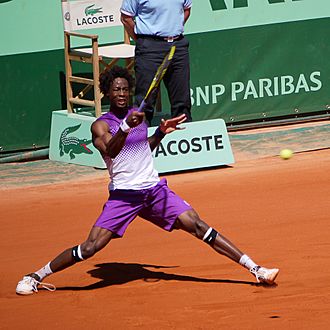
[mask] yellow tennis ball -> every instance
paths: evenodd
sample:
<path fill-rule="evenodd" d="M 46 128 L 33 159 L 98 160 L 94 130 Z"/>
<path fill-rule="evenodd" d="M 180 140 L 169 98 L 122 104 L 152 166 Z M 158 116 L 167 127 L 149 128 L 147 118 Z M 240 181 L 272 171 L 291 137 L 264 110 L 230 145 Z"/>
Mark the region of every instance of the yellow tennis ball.
<path fill-rule="evenodd" d="M 285 160 L 290 159 L 292 156 L 293 155 L 293 151 L 289 149 L 282 149 L 280 153 L 280 157 Z"/>

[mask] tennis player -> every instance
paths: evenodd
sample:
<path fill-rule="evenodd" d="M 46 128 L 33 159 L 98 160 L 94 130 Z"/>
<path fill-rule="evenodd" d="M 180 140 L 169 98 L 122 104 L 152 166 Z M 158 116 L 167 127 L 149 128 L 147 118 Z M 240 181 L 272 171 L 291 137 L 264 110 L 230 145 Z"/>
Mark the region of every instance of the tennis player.
<path fill-rule="evenodd" d="M 182 128 L 178 126 L 186 120 L 186 115 L 182 115 L 168 120 L 163 120 L 153 135 L 148 138 L 147 129 L 144 113 L 128 106 L 130 93 L 133 86 L 133 80 L 129 73 L 126 69 L 116 66 L 100 75 L 100 89 L 110 99 L 110 110 L 93 123 L 91 129 L 94 146 L 99 150 L 108 168 L 111 180 L 109 186 L 110 196 L 104 205 L 103 210 L 92 228 L 86 241 L 78 245 L 67 249 L 46 265 L 33 273 L 24 276 L 16 288 L 16 294 L 29 295 L 38 291 L 38 285 L 52 291 L 55 290 L 55 286 L 43 282 L 44 278 L 54 273 L 65 269 L 75 264 L 91 257 L 106 246 L 112 239 L 122 237 L 129 224 L 138 216 L 165 230 L 181 229 L 202 240 L 217 252 L 227 257 L 246 268 L 256 277 L 257 282 L 268 284 L 273 284 L 280 269 L 269 269 L 261 267 L 218 232 L 203 221 L 189 203 L 182 199 L 168 187 L 166 179 L 160 179 L 153 165 L 152 152 L 166 134 Z"/>

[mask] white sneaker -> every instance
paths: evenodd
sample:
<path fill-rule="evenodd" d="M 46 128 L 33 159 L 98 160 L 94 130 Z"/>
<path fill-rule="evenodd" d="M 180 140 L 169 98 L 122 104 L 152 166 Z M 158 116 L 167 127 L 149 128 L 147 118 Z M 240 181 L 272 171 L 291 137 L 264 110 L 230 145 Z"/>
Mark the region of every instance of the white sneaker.
<path fill-rule="evenodd" d="M 275 268 L 271 269 L 268 269 L 264 267 L 257 266 L 249 270 L 256 278 L 258 283 L 260 283 L 273 284 L 279 272 L 279 269 Z"/>
<path fill-rule="evenodd" d="M 44 283 L 39 281 L 35 278 L 31 276 L 33 274 L 24 276 L 22 280 L 18 282 L 16 289 L 16 293 L 22 295 L 29 295 L 35 293 L 33 292 L 38 292 L 38 288 L 37 290 L 38 285 L 40 285 L 44 288 L 50 291 L 55 291 L 56 287 L 53 285 L 48 283 Z"/>

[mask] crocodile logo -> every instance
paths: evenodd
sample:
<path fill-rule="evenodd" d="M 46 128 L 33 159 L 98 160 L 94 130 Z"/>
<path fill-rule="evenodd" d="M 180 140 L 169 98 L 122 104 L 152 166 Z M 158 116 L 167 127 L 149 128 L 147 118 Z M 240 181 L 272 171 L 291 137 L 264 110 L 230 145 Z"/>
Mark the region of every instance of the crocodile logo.
<path fill-rule="evenodd" d="M 65 20 L 70 21 L 70 19 L 71 17 L 69 12 L 66 12 L 64 15 Z"/>
<path fill-rule="evenodd" d="M 76 137 L 72 136 L 67 136 L 70 134 L 76 131 L 80 128 L 81 124 L 78 125 L 65 128 L 60 136 L 59 143 L 60 157 L 64 156 L 64 154 L 69 154 L 71 160 L 75 158 L 75 155 L 80 154 L 93 154 L 92 150 L 91 150 L 86 146 L 92 142 L 92 140 L 84 139 L 80 139 Z"/>
<path fill-rule="evenodd" d="M 91 5 L 85 8 L 85 15 L 87 16 L 91 15 L 92 16 L 96 14 L 104 12 L 102 11 L 102 7 L 98 8 L 92 8 L 96 5 L 94 4 L 92 5 Z"/>

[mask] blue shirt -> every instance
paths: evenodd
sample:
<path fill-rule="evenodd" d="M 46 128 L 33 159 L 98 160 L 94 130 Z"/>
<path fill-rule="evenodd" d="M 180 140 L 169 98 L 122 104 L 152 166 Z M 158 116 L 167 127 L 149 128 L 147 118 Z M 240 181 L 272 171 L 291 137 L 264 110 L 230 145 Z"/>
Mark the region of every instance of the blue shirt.
<path fill-rule="evenodd" d="M 163 37 L 176 36 L 182 34 L 184 30 L 184 9 L 192 7 L 192 0 L 123 0 L 121 11 L 124 14 L 130 16 L 135 17 L 135 33 L 138 34 L 162 36 Z"/>

